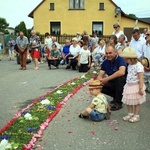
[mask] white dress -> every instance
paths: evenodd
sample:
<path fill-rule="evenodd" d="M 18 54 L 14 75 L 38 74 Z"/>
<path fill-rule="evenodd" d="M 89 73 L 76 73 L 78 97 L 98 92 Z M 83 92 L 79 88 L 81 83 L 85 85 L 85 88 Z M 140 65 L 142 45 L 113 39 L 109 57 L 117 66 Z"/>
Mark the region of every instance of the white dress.
<path fill-rule="evenodd" d="M 122 102 L 128 105 L 134 105 L 141 104 L 146 101 L 145 85 L 143 83 L 143 89 L 144 93 L 145 94 L 141 95 L 137 92 L 139 92 L 139 82 L 138 73 L 143 72 L 144 72 L 144 69 L 141 63 L 139 62 L 135 63 L 137 64 L 132 65 L 128 65 L 128 73 L 125 86 L 124 85 L 123 95 Z"/>

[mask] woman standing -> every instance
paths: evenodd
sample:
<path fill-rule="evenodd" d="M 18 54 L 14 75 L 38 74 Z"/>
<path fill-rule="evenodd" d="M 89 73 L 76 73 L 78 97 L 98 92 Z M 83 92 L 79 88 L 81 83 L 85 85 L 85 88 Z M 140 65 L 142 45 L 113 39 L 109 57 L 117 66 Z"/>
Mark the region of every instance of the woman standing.
<path fill-rule="evenodd" d="M 34 62 L 34 70 L 38 70 L 39 69 L 38 66 L 38 60 L 40 57 L 40 38 L 36 35 L 36 31 L 34 30 L 31 31 L 30 43 L 31 53 L 31 57 L 33 58 Z"/>
<path fill-rule="evenodd" d="M 11 36 L 8 42 L 9 52 L 9 59 L 10 61 L 13 60 L 14 56 L 14 50 L 15 42 Z"/>

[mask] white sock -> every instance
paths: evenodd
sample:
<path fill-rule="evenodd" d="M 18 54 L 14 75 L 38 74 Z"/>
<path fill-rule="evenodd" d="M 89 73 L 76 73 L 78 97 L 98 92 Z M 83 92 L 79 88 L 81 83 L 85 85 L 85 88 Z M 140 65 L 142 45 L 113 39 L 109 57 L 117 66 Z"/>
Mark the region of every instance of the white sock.
<path fill-rule="evenodd" d="M 129 116 L 133 116 L 135 114 L 131 113 L 128 113 Z"/>

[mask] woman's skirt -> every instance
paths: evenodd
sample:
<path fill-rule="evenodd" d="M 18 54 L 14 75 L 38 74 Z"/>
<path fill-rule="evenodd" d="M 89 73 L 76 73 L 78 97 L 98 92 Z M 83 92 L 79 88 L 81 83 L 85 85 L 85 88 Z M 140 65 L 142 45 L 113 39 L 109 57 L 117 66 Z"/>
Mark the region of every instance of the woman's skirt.
<path fill-rule="evenodd" d="M 143 95 L 140 95 L 139 92 L 139 84 L 128 84 L 126 83 L 124 87 L 123 94 L 122 102 L 125 104 L 130 105 L 134 105 L 141 104 L 146 101 L 146 94 L 145 90 L 146 88 L 144 84 L 143 87 Z"/>
<path fill-rule="evenodd" d="M 36 57 L 36 59 L 40 58 L 40 51 L 38 50 L 32 50 L 31 52 L 31 56 L 34 60 Z"/>

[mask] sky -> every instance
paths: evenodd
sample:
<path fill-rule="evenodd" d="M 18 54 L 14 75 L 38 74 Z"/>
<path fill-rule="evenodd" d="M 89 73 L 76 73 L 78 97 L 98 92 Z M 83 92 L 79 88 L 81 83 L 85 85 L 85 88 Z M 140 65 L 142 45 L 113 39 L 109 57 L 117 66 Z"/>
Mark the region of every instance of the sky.
<path fill-rule="evenodd" d="M 33 26 L 33 19 L 29 17 L 28 18 L 28 14 L 43 0 L 0 0 L 0 17 L 5 18 L 8 23 L 10 24 L 9 27 L 11 27 L 15 28 L 21 21 L 24 21 L 26 25 L 27 29 L 32 28 Z M 150 17 L 150 8 L 149 10 L 150 1 L 148 0 L 113 0 L 122 10 L 123 11 L 128 14 L 135 14 L 137 17 L 142 18 Z"/>

